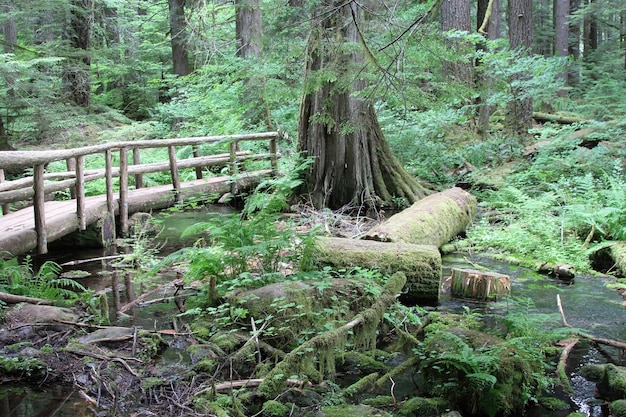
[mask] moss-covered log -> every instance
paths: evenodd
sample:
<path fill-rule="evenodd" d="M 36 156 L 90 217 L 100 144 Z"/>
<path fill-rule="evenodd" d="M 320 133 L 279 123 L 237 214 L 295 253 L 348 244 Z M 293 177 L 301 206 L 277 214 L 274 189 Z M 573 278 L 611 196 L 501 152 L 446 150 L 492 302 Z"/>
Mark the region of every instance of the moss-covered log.
<path fill-rule="evenodd" d="M 386 221 L 373 228 L 365 235 L 364 239 L 386 242 L 401 242 L 422 245 L 431 245 L 439 247 L 448 242 L 465 229 L 475 215 L 477 201 L 475 197 L 461 188 L 455 187 L 429 196 L 418 201 L 410 207 L 391 217 Z"/>
<path fill-rule="evenodd" d="M 626 242 L 621 242 L 611 247 L 611 255 L 617 267 L 621 272 L 622 274 L 626 274 Z"/>
<path fill-rule="evenodd" d="M 286 355 L 284 359 L 275 365 L 265 377 L 258 390 L 259 394 L 266 398 L 272 398 L 283 389 L 288 376 L 300 372 L 306 373 L 311 370 L 310 365 L 315 361 L 319 365 L 321 375 L 334 372 L 334 353 L 337 349 L 343 347 L 349 336 L 355 340 L 355 346 L 359 346 L 366 350 L 375 347 L 376 335 L 376 330 L 385 311 L 396 302 L 396 294 L 405 286 L 406 278 L 403 273 L 399 272 L 391 276 L 386 283 L 380 296 L 372 306 L 358 314 L 351 320 L 342 326 L 318 335 L 301 344 Z"/>
<path fill-rule="evenodd" d="M 322 265 L 331 265 L 335 267 L 360 267 L 379 270 L 384 273 L 391 274 L 399 271 L 406 275 L 407 280 L 404 290 L 407 297 L 416 300 L 430 300 L 437 299 L 441 282 L 442 270 L 440 251 L 434 246 L 416 245 L 405 243 L 385 243 L 372 241 L 338 238 L 319 238 L 316 242 L 318 253 L 318 262 Z"/>

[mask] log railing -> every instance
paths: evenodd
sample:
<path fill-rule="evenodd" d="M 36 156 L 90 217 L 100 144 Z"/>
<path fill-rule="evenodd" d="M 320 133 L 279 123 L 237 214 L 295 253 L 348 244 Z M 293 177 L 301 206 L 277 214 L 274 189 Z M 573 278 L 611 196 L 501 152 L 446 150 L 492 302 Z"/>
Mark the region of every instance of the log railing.
<path fill-rule="evenodd" d="M 171 172 L 171 181 L 176 201 L 180 203 L 181 197 L 180 169 L 195 168 L 196 178 L 202 178 L 202 168 L 210 166 L 228 166 L 230 175 L 235 176 L 239 171 L 239 166 L 246 160 L 270 160 L 271 170 L 275 173 L 277 169 L 277 132 L 266 133 L 219 136 L 117 142 L 71 149 L 44 151 L 0 151 L 0 205 L 3 216 L 9 213 L 9 204 L 19 202 L 32 200 L 33 204 L 38 253 L 47 253 L 47 243 L 45 213 L 45 195 L 55 192 L 70 190 L 72 198 L 76 198 L 76 207 L 79 229 L 84 230 L 87 226 L 85 219 L 85 182 L 105 178 L 108 213 L 115 218 L 114 177 L 119 177 L 119 204 L 120 228 L 123 235 L 128 231 L 128 195 L 129 187 L 128 176 L 133 174 L 136 188 L 144 187 L 143 174 L 167 171 Z M 140 149 L 168 148 L 168 162 L 162 162 L 141 164 Z M 239 144 L 245 141 L 269 141 L 269 153 L 255 154 L 240 151 Z M 205 156 L 199 156 L 198 145 L 224 143 L 230 144 L 228 153 Z M 85 170 L 84 160 L 87 155 L 104 154 L 105 169 Z M 33 168 L 33 176 L 11 181 L 5 181 L 5 170 L 23 170 L 27 168 Z M 44 168 L 49 162 L 65 160 L 68 168 L 68 172 L 46 173 Z M 192 146 L 192 158 L 177 160 L 176 148 L 181 146 Z M 113 166 L 113 152 L 119 152 L 120 163 L 118 167 Z M 232 181 L 231 192 L 236 193 L 236 182 Z M 129 165 L 129 152 L 132 152 L 132 165 Z"/>

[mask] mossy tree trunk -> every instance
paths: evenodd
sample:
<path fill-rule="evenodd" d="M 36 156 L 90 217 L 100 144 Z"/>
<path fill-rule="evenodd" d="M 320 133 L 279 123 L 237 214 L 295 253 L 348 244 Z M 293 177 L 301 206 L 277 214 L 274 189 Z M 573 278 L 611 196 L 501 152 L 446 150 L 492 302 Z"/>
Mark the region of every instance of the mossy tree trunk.
<path fill-rule="evenodd" d="M 395 199 L 403 199 L 409 204 L 425 195 L 425 191 L 415 179 L 403 168 L 393 154 L 385 139 L 372 104 L 365 99 L 356 96 L 366 85 L 365 81 L 358 78 L 365 68 L 358 28 L 360 9 L 356 3 L 335 0 L 325 5 L 318 5 L 316 23 L 308 40 L 305 76 L 305 92 L 301 102 L 299 126 L 299 150 L 314 160 L 299 194 L 307 194 L 315 207 L 336 209 L 348 205 L 382 206 L 390 203 Z"/>

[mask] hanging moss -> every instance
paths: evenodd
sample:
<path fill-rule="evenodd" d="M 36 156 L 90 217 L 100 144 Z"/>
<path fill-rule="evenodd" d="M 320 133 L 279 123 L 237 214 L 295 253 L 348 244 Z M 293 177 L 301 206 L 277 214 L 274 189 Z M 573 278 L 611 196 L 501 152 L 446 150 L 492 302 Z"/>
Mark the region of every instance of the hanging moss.
<path fill-rule="evenodd" d="M 376 329 L 385 311 L 396 299 L 396 295 L 406 283 L 406 276 L 400 272 L 391 276 L 383 288 L 382 294 L 371 307 L 355 316 L 351 321 L 340 327 L 323 333 L 305 342 L 287 354 L 284 359 L 275 366 L 273 370 L 268 373 L 258 390 L 259 394 L 265 398 L 270 398 L 281 392 L 284 387 L 284 383 L 289 376 L 295 373 L 307 371 L 303 365 L 308 365 L 316 358 L 320 375 L 334 373 L 335 359 L 335 349 L 343 350 L 348 337 L 352 332 L 355 345 L 364 349 L 372 349 L 375 345 Z M 306 376 L 311 377 L 309 368 Z"/>

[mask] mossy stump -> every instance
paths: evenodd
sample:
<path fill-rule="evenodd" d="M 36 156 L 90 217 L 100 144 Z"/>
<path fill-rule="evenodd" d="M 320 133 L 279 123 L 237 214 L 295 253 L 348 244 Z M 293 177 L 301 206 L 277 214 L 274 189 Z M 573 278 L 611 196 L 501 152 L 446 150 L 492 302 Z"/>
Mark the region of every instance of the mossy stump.
<path fill-rule="evenodd" d="M 318 261 L 319 265 L 329 265 L 341 268 L 359 267 L 378 270 L 386 274 L 392 274 L 396 272 L 403 272 L 407 278 L 407 282 L 403 290 L 407 298 L 414 300 L 436 300 L 438 296 L 442 273 L 441 257 L 437 247 L 433 246 L 402 243 L 386 243 L 373 241 L 338 238 L 324 238 L 317 239 Z"/>
<path fill-rule="evenodd" d="M 510 294 L 511 286 L 511 281 L 510 276 L 493 272 L 486 272 L 470 269 L 461 269 L 453 268 L 451 271 L 451 294 L 453 297 L 474 299 L 483 301 L 490 300 L 496 300 Z"/>
<path fill-rule="evenodd" d="M 400 242 L 419 245 L 430 245 L 440 247 L 451 240 L 465 229 L 475 215 L 477 201 L 475 197 L 461 188 L 455 187 L 429 196 L 418 201 L 408 208 L 392 216 L 387 220 L 371 229 L 364 237 L 364 239 L 385 242 Z"/>

